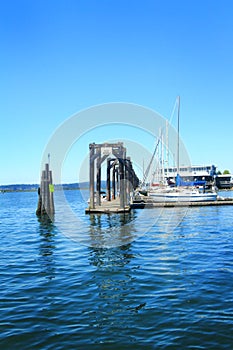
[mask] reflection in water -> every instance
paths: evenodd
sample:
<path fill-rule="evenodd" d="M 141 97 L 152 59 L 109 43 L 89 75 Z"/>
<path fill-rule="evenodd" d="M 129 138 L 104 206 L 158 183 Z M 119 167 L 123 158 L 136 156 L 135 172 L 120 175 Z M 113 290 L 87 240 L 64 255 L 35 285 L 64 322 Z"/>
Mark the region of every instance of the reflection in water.
<path fill-rule="evenodd" d="M 114 249 L 100 248 L 93 248 L 91 252 L 92 252 L 90 260 L 91 264 L 98 268 L 111 269 L 115 268 L 116 267 L 123 267 L 130 262 L 130 260 L 134 257 L 132 253 L 130 251 L 130 244 L 122 246 L 121 246 Z"/>
<path fill-rule="evenodd" d="M 129 213 L 121 214 L 117 213 L 85 214 L 86 202 L 80 191 L 66 191 L 66 198 L 69 204 L 69 211 L 64 204 L 64 199 L 61 195 L 60 190 L 56 195 L 56 217 L 55 224 L 58 230 L 71 239 L 86 246 L 109 248 L 129 244 L 148 233 L 157 232 L 170 233 L 175 230 L 186 215 L 187 208 L 154 208 L 146 210 L 134 209 Z M 85 195 L 89 196 L 88 190 Z"/>
<path fill-rule="evenodd" d="M 106 248 L 122 246 L 127 244 L 133 240 L 136 233 L 136 230 L 134 226 L 134 220 L 136 217 L 136 212 L 129 212 L 131 213 L 117 214 L 90 214 L 90 221 L 89 232 L 91 241 L 90 245 L 93 247 L 102 247 Z"/>
<path fill-rule="evenodd" d="M 153 225 L 153 234 L 156 236 L 158 232 L 164 234 L 166 238 L 168 236 L 167 235 L 172 233 L 180 226 L 184 219 L 188 214 L 190 208 L 186 207 L 176 207 L 172 208 L 163 208 L 162 212 L 159 208 L 154 208 L 149 210 L 155 218 L 157 218 Z M 148 214 L 146 219 L 151 220 L 151 216 L 150 218 Z"/>
<path fill-rule="evenodd" d="M 135 212 L 128 212 L 130 213 L 116 214 L 90 214 L 90 222 L 92 226 L 97 226 L 101 228 L 108 227 L 113 227 L 122 226 L 134 220 L 136 216 Z"/>
<path fill-rule="evenodd" d="M 54 278 L 55 276 L 55 269 L 54 262 L 53 253 L 56 247 L 54 238 L 55 236 L 55 228 L 53 223 L 50 218 L 45 216 L 38 219 L 40 223 L 39 229 L 39 233 L 41 238 L 41 242 L 39 252 L 40 257 L 39 258 L 41 266 L 42 275 L 46 277 L 46 278 L 50 280 Z"/>
<path fill-rule="evenodd" d="M 130 213 L 124 214 L 90 214 L 90 230 L 91 244 L 89 262 L 96 268 L 94 272 L 93 281 L 96 285 L 98 292 L 98 305 L 93 322 L 95 326 L 100 328 L 115 323 L 114 315 L 119 313 L 123 315 L 125 313 L 131 312 L 133 306 L 128 304 L 130 295 L 132 300 L 132 296 L 134 288 L 132 274 L 134 269 L 132 269 L 128 266 L 134 258 L 134 254 L 132 253 L 131 246 L 128 242 L 132 240 L 132 236 L 134 228 L 134 223 L 135 213 Z M 135 301 L 135 308 L 139 306 Z M 108 245 L 112 248 L 107 248 Z"/>
<path fill-rule="evenodd" d="M 119 247 L 107 249 L 105 248 L 90 248 L 91 252 L 89 260 L 91 264 L 96 268 L 91 282 L 95 283 L 98 290 L 98 296 L 96 302 L 97 308 L 94 315 L 93 324 L 100 329 L 105 329 L 111 327 L 123 328 L 128 327 L 126 322 L 130 313 L 138 313 L 140 309 L 146 305 L 145 300 L 141 301 L 135 293 L 137 288 L 133 276 L 136 272 L 134 270 L 140 267 L 135 266 L 133 260 L 136 258 L 132 251 L 131 245 L 127 244 Z M 116 315 L 121 315 L 121 324 L 118 323 Z"/>

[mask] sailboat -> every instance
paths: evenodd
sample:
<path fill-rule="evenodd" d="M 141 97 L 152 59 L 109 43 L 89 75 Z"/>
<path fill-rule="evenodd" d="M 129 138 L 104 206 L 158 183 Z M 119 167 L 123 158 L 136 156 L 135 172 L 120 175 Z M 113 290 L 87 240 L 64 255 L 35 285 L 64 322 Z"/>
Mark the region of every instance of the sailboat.
<path fill-rule="evenodd" d="M 213 191 L 214 192 L 201 192 L 198 188 L 192 187 L 193 188 L 187 187 L 171 187 L 166 187 L 162 188 L 164 189 L 160 189 L 149 191 L 149 197 L 155 202 L 198 202 L 215 201 L 217 198 L 217 193 Z"/>
<path fill-rule="evenodd" d="M 177 129 L 178 133 L 177 146 L 177 167 L 176 186 L 172 186 L 167 185 L 159 186 L 153 188 L 148 191 L 148 196 L 155 202 L 202 202 L 213 201 L 217 200 L 217 195 L 216 191 L 212 189 L 211 191 L 205 192 L 205 181 L 201 187 L 197 187 L 192 183 L 184 183 L 181 179 L 179 173 L 179 128 L 180 106 L 180 99 L 179 95 L 177 99 L 178 101 L 178 125 Z"/>

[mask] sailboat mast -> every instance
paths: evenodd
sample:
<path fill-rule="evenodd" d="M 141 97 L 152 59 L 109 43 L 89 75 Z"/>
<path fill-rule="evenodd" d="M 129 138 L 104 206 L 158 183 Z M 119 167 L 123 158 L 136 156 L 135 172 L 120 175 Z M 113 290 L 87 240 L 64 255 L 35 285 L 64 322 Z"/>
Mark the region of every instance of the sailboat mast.
<path fill-rule="evenodd" d="M 169 164 L 169 147 L 168 132 L 168 120 L 166 120 L 166 169 L 167 167 L 166 174 L 168 179 L 169 170 L 168 172 Z"/>
<path fill-rule="evenodd" d="M 180 161 L 179 156 L 180 158 L 179 145 L 179 140 L 180 136 L 179 138 L 180 128 L 180 96 L 177 97 L 178 109 L 178 113 L 177 130 L 178 135 L 177 140 L 177 173 L 179 176 L 180 168 Z"/>

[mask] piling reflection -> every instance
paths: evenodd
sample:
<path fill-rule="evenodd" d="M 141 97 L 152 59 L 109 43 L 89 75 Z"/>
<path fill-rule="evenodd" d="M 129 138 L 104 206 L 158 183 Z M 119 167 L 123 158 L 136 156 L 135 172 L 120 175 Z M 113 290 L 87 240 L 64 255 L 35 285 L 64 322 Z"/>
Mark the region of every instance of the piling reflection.
<path fill-rule="evenodd" d="M 55 227 L 53 223 L 49 217 L 44 216 L 38 219 L 39 223 L 40 221 L 39 229 L 39 233 L 41 240 L 41 241 L 39 249 L 39 259 L 41 267 L 41 272 L 44 277 L 50 280 L 54 278 L 55 276 L 55 266 L 53 254 L 56 247 L 55 242 Z"/>
<path fill-rule="evenodd" d="M 135 212 L 129 212 L 131 213 L 117 214 L 90 214 L 89 219 L 89 224 L 90 246 L 100 248 L 105 248 L 116 247 L 126 245 L 134 239 L 134 232 L 136 232 L 134 225 L 134 220 L 136 216 Z"/>
<path fill-rule="evenodd" d="M 91 252 L 89 260 L 91 265 L 92 265 L 96 268 L 91 282 L 95 283 L 98 291 L 97 302 L 97 308 L 94 315 L 93 324 L 97 327 L 106 329 L 106 328 L 115 326 L 118 327 L 116 315 L 120 315 L 122 328 L 127 327 L 126 321 L 130 313 L 136 312 L 138 305 L 137 297 L 134 298 L 135 288 L 133 275 L 135 267 L 133 262 L 136 257 L 134 255 L 130 244 L 129 244 L 118 247 L 109 249 L 103 248 L 90 248 Z"/>
<path fill-rule="evenodd" d="M 101 248 L 92 248 L 91 251 L 91 256 L 89 260 L 90 260 L 91 264 L 98 268 L 102 268 L 106 269 L 118 267 L 123 267 L 129 263 L 134 256 L 131 252 L 131 244 L 127 244 L 113 249 Z"/>

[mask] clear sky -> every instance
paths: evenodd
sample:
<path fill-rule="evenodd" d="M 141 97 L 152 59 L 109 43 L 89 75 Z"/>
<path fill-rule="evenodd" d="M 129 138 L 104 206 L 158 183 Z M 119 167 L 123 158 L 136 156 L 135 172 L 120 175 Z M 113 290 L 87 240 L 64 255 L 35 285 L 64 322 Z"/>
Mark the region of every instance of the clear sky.
<path fill-rule="evenodd" d="M 86 0 L 41 0 L 37 1 L 23 0 L 0 0 L 0 79 L 1 161 L 0 184 L 23 183 L 38 183 L 40 176 L 40 164 L 43 151 L 49 139 L 59 125 L 72 115 L 93 105 L 111 102 L 126 102 L 138 104 L 154 110 L 166 118 L 170 119 L 177 94 L 181 96 L 180 125 L 180 132 L 193 164 L 216 164 L 221 171 L 228 169 L 233 172 L 232 148 L 233 112 L 233 23 L 232 19 L 233 1 L 201 0 Z M 76 174 L 67 174 L 63 181 L 70 182 L 77 181 Z M 78 164 L 84 159 L 79 159 L 79 155 L 73 152 L 73 162 Z M 101 141 L 101 134 L 96 131 L 96 142 Z M 118 137 L 116 129 L 114 136 Z"/>

